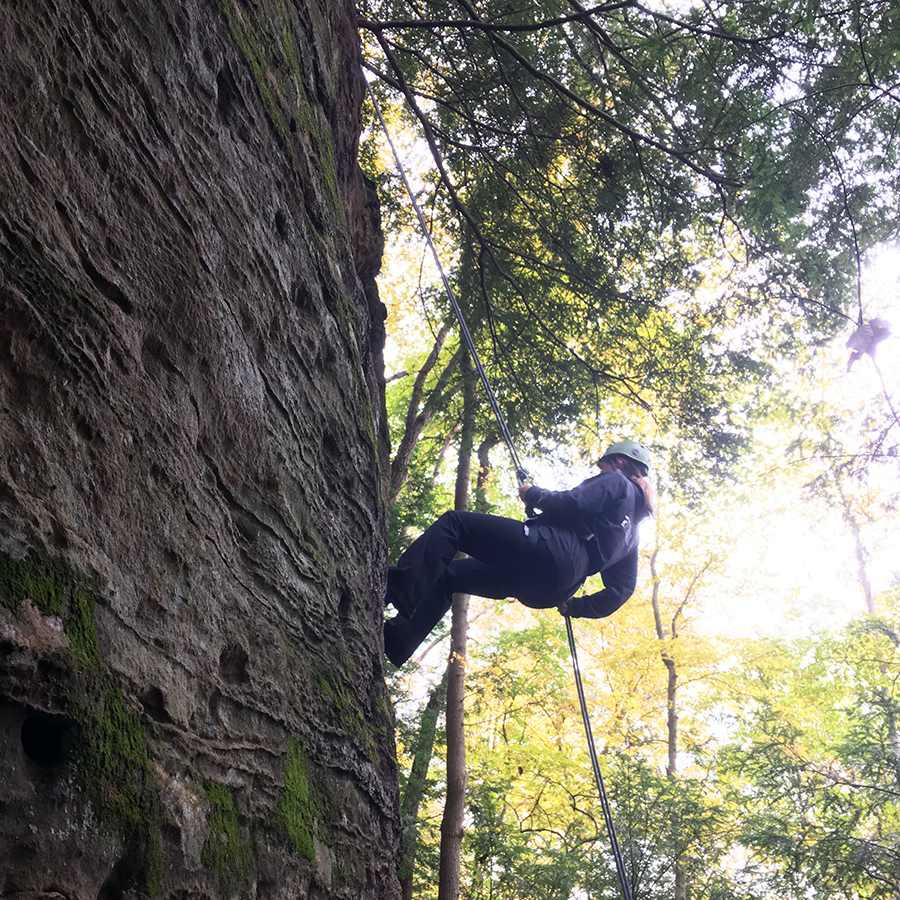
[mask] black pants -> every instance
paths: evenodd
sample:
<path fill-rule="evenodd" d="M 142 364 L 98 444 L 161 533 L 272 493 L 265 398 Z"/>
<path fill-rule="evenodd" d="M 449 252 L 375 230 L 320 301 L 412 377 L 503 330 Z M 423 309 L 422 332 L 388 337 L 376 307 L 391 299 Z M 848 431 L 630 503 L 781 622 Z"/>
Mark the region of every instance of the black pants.
<path fill-rule="evenodd" d="M 540 528 L 532 527 L 527 536 L 522 522 L 502 517 L 467 512 L 451 511 L 444 514 L 403 553 L 396 566 L 389 569 L 385 603 L 394 605 L 401 614 L 385 623 L 385 647 L 388 658 L 398 666 L 404 663 L 451 607 L 453 593 L 468 593 L 495 599 L 513 597 L 532 608 L 548 608 L 564 602 L 584 576 L 579 555 L 580 545 L 573 537 L 573 546 L 560 553 L 558 541 L 547 541 Z M 468 554 L 466 558 L 455 559 L 457 552 Z"/>

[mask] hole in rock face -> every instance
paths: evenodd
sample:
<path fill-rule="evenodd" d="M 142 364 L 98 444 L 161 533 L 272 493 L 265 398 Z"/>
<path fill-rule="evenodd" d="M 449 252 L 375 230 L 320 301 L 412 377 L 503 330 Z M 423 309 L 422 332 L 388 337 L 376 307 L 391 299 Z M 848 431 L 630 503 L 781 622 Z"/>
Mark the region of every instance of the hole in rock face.
<path fill-rule="evenodd" d="M 119 879 L 114 875 L 109 878 L 102 886 L 97 896 L 97 900 L 121 900 L 125 894 L 123 888 L 119 883 Z"/>
<path fill-rule="evenodd" d="M 283 240 L 288 240 L 288 227 L 287 218 L 285 212 L 281 210 L 278 210 L 275 215 L 275 223 L 276 231 Z"/>
<path fill-rule="evenodd" d="M 301 310 L 314 305 L 314 298 L 306 283 L 298 282 L 294 288 L 293 297 L 296 306 Z"/>
<path fill-rule="evenodd" d="M 341 459 L 344 455 L 341 450 L 340 444 L 332 434 L 326 431 L 322 437 L 322 454 L 332 459 Z"/>
<path fill-rule="evenodd" d="M 146 714 L 151 718 L 161 723 L 170 723 L 172 720 L 166 708 L 165 699 L 162 692 L 158 687 L 152 686 L 145 691 L 140 697 L 140 701 Z"/>
<path fill-rule="evenodd" d="M 220 655 L 219 666 L 221 676 L 225 682 L 234 684 L 247 683 L 249 679 L 247 668 L 249 661 L 248 655 L 242 647 L 235 645 L 230 645 L 224 649 Z"/>
<path fill-rule="evenodd" d="M 35 186 L 39 181 L 39 179 L 23 155 L 19 154 L 20 167 L 27 180 L 30 185 Z"/>
<path fill-rule="evenodd" d="M 139 856 L 133 853 L 133 857 L 127 857 L 117 862 L 115 866 L 101 887 L 97 895 L 97 900 L 122 900 L 139 896 L 134 889 L 138 881 L 138 874 L 140 867 Z"/>
<path fill-rule="evenodd" d="M 76 432 L 86 441 L 93 441 L 97 434 L 88 421 L 84 416 L 79 414 L 76 418 L 75 424 Z"/>
<path fill-rule="evenodd" d="M 22 723 L 21 738 L 23 750 L 28 758 L 42 767 L 52 768 L 61 764 L 66 757 L 67 737 L 72 722 L 63 717 L 40 714 L 30 716 Z"/>
<path fill-rule="evenodd" d="M 122 310 L 126 314 L 131 315 L 134 311 L 133 303 L 118 286 L 105 277 L 94 265 L 85 253 L 81 253 L 80 258 L 84 270 L 99 292 Z"/>
<path fill-rule="evenodd" d="M 235 102 L 237 94 L 237 90 L 229 71 L 223 69 L 217 75 L 216 79 L 218 99 L 218 112 L 220 117 L 223 122 L 228 123 L 232 113 L 232 108 Z"/>

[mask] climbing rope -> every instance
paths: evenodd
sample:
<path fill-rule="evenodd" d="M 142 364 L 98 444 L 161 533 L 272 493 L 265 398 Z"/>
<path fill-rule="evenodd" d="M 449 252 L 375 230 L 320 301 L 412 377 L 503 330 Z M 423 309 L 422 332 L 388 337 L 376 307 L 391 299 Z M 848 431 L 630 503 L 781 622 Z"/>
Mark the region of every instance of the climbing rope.
<path fill-rule="evenodd" d="M 363 74 L 367 92 L 393 155 L 397 169 L 418 219 L 423 234 L 431 252 L 461 331 L 515 468 L 518 482 L 522 485 L 529 476 L 522 466 L 516 449 L 460 308 L 431 237 L 426 221 L 413 192 L 379 105 L 368 81 Z M 577 655 L 575 641 L 570 616 L 565 616 L 566 626 L 576 685 L 591 763 L 624 900 L 633 900 L 611 813 L 611 809 L 600 769 L 592 732 Z"/>
<path fill-rule="evenodd" d="M 498 402 L 490 384 L 462 312 L 431 237 L 426 221 L 407 178 L 397 150 L 382 114 L 381 110 L 370 84 L 364 76 L 367 91 L 378 119 L 392 152 L 398 172 L 417 216 L 419 224 L 440 275 L 445 290 L 485 392 L 514 465 L 518 481 L 521 485 L 527 480 L 528 476 L 521 463 Z"/>
<path fill-rule="evenodd" d="M 572 660 L 580 707 L 595 781 L 601 801 L 601 805 L 624 900 L 633 900 L 623 858 L 618 842 L 609 802 L 600 768 L 594 741 L 579 667 L 571 619 L 567 614 L 565 618 L 569 647 Z"/>

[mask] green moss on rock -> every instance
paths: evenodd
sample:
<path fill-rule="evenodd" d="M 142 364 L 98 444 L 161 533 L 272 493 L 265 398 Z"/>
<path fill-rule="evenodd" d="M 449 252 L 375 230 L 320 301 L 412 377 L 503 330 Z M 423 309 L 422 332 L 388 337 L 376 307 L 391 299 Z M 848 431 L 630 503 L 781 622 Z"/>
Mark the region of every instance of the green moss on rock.
<path fill-rule="evenodd" d="M 277 88 L 277 82 L 269 69 L 265 44 L 247 13 L 243 11 L 233 0 L 218 0 L 219 9 L 225 17 L 232 36 L 250 65 L 261 94 L 264 106 L 272 122 L 288 146 L 290 146 L 290 140 L 286 118 L 277 104 L 273 88 Z"/>
<path fill-rule="evenodd" d="M 378 748 L 364 716 L 358 700 L 347 686 L 333 682 L 325 675 L 319 674 L 317 678 L 317 687 L 320 693 L 330 699 L 335 727 L 346 734 L 357 737 L 364 748 L 369 759 L 374 765 L 378 764 Z"/>
<path fill-rule="evenodd" d="M 152 896 L 162 891 L 163 879 L 161 840 L 161 812 L 158 789 L 151 770 L 145 732 L 140 719 L 129 708 L 127 699 L 105 671 L 87 670 L 82 666 L 76 675 L 77 692 L 72 703 L 72 710 L 82 727 L 76 759 L 76 771 L 98 810 L 99 818 L 120 830 L 130 847 L 134 847 L 139 860 L 136 866 L 137 888 Z"/>
<path fill-rule="evenodd" d="M 230 788 L 207 779 L 202 786 L 203 794 L 211 803 L 207 821 L 209 833 L 201 852 L 201 862 L 215 871 L 218 884 L 224 893 L 237 885 L 249 891 L 252 885 L 251 862 L 249 852 L 241 838 L 238 818 Z"/>
<path fill-rule="evenodd" d="M 130 707 L 129 700 L 101 665 L 93 616 L 96 597 L 85 580 L 72 586 L 68 613 L 63 623 L 70 640 L 70 650 L 75 666 L 75 687 L 71 701 L 72 712 L 82 725 L 76 767 L 79 777 L 96 805 L 101 818 L 121 831 L 129 845 L 136 847 L 139 860 L 137 867 L 138 888 L 152 896 L 160 892 L 163 886 L 161 839 L 161 812 L 158 788 L 151 770 L 145 729 L 139 715 Z"/>
<path fill-rule="evenodd" d="M 40 551 L 33 550 L 21 560 L 17 560 L 5 553 L 0 553 L 0 604 L 17 614 L 24 599 L 30 599 L 47 617 L 60 615 L 72 584 L 78 580 L 71 568 L 63 562 Z"/>
<path fill-rule="evenodd" d="M 68 649 L 59 652 L 71 669 L 71 688 L 66 699 L 68 712 L 79 725 L 74 758 L 74 770 L 77 781 L 83 786 L 99 818 L 121 833 L 133 858 L 136 887 L 152 897 L 163 888 L 161 841 L 161 814 L 158 789 L 151 771 L 145 731 L 139 715 L 130 708 L 128 699 L 101 665 L 93 612 L 100 593 L 93 581 L 63 560 L 34 549 L 20 561 L 0 552 L 0 603 L 17 614 L 27 598 L 45 615 L 60 615 L 70 643 Z"/>
<path fill-rule="evenodd" d="M 314 828 L 319 804 L 310 789 L 308 775 L 306 755 L 295 739 L 288 738 L 288 756 L 284 776 L 284 793 L 276 809 L 277 816 L 288 832 L 296 852 L 300 856 L 315 862 Z"/>
<path fill-rule="evenodd" d="M 296 37 L 288 26 L 292 17 L 287 5 L 276 0 L 271 10 L 268 5 L 243 7 L 234 0 L 217 0 L 219 10 L 225 18 L 232 37 L 248 63 L 258 86 L 265 110 L 289 151 L 293 152 L 292 132 L 298 129 L 311 137 L 317 149 L 318 163 L 317 170 L 327 188 L 329 199 L 340 221 L 344 221 L 338 186 L 335 154 L 331 130 L 323 116 L 316 114 L 306 89 L 306 80 L 301 69 L 296 46 Z M 283 60 L 276 60 L 275 53 L 281 53 Z"/>
<path fill-rule="evenodd" d="M 90 587 L 83 583 L 76 583 L 72 586 L 68 611 L 64 623 L 65 632 L 69 638 L 72 652 L 89 671 L 99 671 L 100 662 L 94 618 L 95 596 Z"/>

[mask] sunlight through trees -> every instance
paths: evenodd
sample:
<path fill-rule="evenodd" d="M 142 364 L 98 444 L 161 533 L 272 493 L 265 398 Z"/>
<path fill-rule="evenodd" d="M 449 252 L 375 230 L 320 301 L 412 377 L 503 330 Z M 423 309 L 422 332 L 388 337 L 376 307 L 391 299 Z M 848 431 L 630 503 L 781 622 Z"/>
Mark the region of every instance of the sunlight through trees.
<path fill-rule="evenodd" d="M 360 10 L 367 71 L 404 159 L 516 442 L 539 484 L 572 487 L 609 440 L 638 435 L 654 449 L 662 512 L 644 531 L 640 591 L 611 619 L 575 622 L 595 730 L 635 898 L 886 898 L 900 895 L 898 696 L 900 437 L 900 355 L 891 336 L 848 370 L 850 334 L 878 315 L 900 329 L 897 253 L 900 10 L 888 0 L 709 4 L 421 2 L 373 0 Z M 468 898 L 609 898 L 618 892 L 593 785 L 559 616 L 472 598 L 468 620 L 465 711 L 467 787 L 458 894 Z M 379 133 L 370 121 L 361 160 L 381 192 L 389 250 L 381 287 L 390 315 L 388 407 L 393 431 L 391 551 L 394 556 L 439 513 L 452 505 L 470 368 Z M 405 872 L 409 897 L 436 897 L 446 770 L 442 720 L 433 716 L 446 668 L 446 628 L 393 678 L 398 714 L 399 758 L 405 779 L 415 865 Z M 474 412 L 472 487 L 482 509 L 522 514 L 489 408 L 482 401 Z"/>

